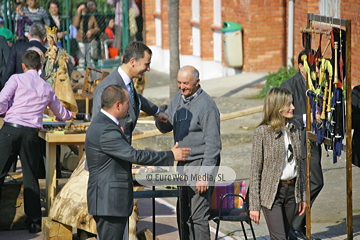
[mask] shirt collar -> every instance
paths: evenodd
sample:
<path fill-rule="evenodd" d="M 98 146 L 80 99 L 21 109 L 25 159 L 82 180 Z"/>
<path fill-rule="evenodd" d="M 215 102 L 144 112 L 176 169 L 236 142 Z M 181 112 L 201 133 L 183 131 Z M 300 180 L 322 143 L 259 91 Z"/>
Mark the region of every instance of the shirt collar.
<path fill-rule="evenodd" d="M 123 70 L 121 67 L 118 67 L 118 72 L 122 78 L 126 86 L 129 85 L 132 80 L 130 78 Z"/>
<path fill-rule="evenodd" d="M 113 116 L 109 113 L 102 109 L 100 111 L 112 120 L 117 124 L 115 125 L 119 125 L 119 121 Z"/>
<path fill-rule="evenodd" d="M 182 96 L 183 102 L 186 103 L 190 102 L 192 100 L 202 93 L 203 90 L 202 89 L 200 85 L 198 89 L 193 95 L 192 95 L 186 98 L 185 98 L 183 94 Z"/>
<path fill-rule="evenodd" d="M 32 41 L 36 41 L 40 43 L 41 43 L 41 41 L 35 38 L 32 38 L 28 40 L 30 41 L 28 42 Z"/>

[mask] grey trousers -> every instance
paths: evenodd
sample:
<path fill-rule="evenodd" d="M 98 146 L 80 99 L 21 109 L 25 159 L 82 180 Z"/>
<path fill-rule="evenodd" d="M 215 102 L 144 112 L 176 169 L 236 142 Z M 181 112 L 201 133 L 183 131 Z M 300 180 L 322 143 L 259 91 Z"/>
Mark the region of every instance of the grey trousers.
<path fill-rule="evenodd" d="M 209 188 L 206 192 L 202 194 L 198 194 L 195 186 L 183 186 L 182 197 L 183 200 L 181 208 L 183 215 L 180 219 L 180 211 L 179 200 L 177 206 L 177 218 L 179 230 L 180 237 L 181 239 L 181 223 L 183 224 L 184 232 L 184 239 L 180 240 L 210 240 L 210 235 L 209 222 L 210 212 L 209 214 L 211 196 L 213 191 L 213 187 L 209 187 Z M 185 166 L 185 170 L 187 174 L 197 174 L 202 162 L 202 158 L 198 160 L 191 161 L 185 162 L 181 162 L 181 165 Z"/>
<path fill-rule="evenodd" d="M 97 232 L 98 230 L 97 240 L 104 240 L 108 239 L 117 240 L 123 240 L 128 239 L 128 217 L 120 217 L 98 216 L 94 216 L 94 220 L 96 221 Z"/>
<path fill-rule="evenodd" d="M 263 214 L 266 220 L 271 240 L 281 240 L 288 239 L 291 224 L 295 211 L 296 206 L 295 197 L 295 183 L 291 184 L 279 183 L 279 186 L 276 195 L 274 203 L 271 209 L 266 209 L 268 208 L 262 207 Z"/>

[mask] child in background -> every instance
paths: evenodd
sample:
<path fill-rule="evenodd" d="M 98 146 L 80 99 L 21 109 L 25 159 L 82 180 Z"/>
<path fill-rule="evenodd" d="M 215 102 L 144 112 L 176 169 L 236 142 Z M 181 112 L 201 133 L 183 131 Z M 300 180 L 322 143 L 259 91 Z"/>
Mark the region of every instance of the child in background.
<path fill-rule="evenodd" d="M 106 26 L 107 26 L 105 30 L 105 32 L 103 36 L 103 40 L 109 40 L 107 39 L 114 40 L 114 30 L 115 24 L 114 19 L 107 19 L 105 20 L 106 22 Z M 113 41 L 109 41 L 108 46 L 108 47 L 112 47 L 114 46 Z"/>

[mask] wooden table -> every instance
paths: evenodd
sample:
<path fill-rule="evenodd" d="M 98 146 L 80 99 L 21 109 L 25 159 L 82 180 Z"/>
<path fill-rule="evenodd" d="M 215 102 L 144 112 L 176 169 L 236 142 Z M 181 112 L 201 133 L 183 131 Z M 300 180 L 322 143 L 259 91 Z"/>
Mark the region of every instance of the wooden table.
<path fill-rule="evenodd" d="M 84 146 L 86 134 L 85 133 L 77 134 L 60 134 L 48 133 L 44 131 L 40 131 L 38 135 L 46 141 L 46 162 L 45 166 L 46 170 L 46 191 L 47 213 L 48 213 L 53 202 L 54 198 L 56 194 L 56 152 L 56 145 L 79 145 L 79 158 L 81 158 L 83 154 L 84 150 Z"/>

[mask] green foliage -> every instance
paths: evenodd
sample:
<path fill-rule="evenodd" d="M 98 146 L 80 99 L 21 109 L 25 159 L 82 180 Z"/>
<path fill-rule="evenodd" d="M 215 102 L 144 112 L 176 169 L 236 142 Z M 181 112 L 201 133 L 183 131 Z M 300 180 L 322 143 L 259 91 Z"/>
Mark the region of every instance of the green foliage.
<path fill-rule="evenodd" d="M 290 78 L 295 75 L 298 71 L 298 69 L 293 67 L 282 67 L 276 72 L 269 72 L 269 73 L 266 77 L 266 82 L 264 87 L 261 91 L 259 95 L 256 97 L 260 98 L 264 98 L 269 90 L 274 87 L 278 87 L 286 80 Z"/>

